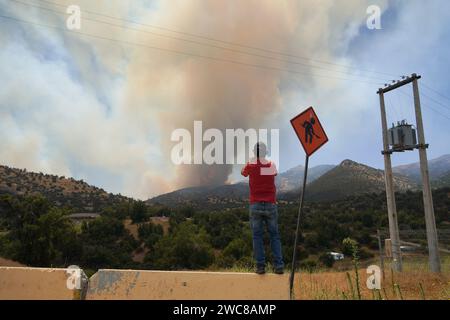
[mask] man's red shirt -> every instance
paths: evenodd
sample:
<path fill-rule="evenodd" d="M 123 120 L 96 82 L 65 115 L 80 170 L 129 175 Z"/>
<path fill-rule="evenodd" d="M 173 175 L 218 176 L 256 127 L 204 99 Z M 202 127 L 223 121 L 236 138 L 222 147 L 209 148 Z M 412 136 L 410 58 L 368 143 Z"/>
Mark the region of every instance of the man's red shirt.
<path fill-rule="evenodd" d="M 255 161 L 248 162 L 244 168 L 242 169 L 241 174 L 246 177 L 249 176 L 250 196 L 250 203 L 263 202 L 276 203 L 276 196 L 275 177 L 277 174 L 276 166 L 273 162 L 262 159 L 258 159 L 255 164 Z"/>

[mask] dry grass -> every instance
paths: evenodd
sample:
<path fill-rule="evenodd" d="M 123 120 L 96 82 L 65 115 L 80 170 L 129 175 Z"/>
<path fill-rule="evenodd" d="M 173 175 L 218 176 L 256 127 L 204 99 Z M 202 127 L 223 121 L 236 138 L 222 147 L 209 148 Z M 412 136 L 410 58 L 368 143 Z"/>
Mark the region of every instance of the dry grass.
<path fill-rule="evenodd" d="M 163 231 L 165 235 L 168 234 L 169 224 L 169 218 L 167 217 L 151 217 L 150 221 L 154 224 L 157 225 L 161 225 L 163 229 Z"/>
<path fill-rule="evenodd" d="M 127 229 L 133 237 L 137 240 L 139 239 L 138 236 L 138 229 L 139 225 L 137 224 L 132 223 L 132 221 L 131 219 L 127 219 L 125 220 L 124 221 L 124 225 L 125 229 Z"/>
<path fill-rule="evenodd" d="M 169 223 L 168 218 L 156 217 L 150 217 L 150 221 L 141 223 L 133 223 L 131 219 L 124 219 L 124 226 L 136 240 L 139 240 L 139 234 L 138 230 L 140 225 L 150 223 L 150 222 L 157 225 L 161 225 L 163 229 L 164 234 L 168 234 Z M 142 245 L 139 250 L 134 251 L 132 255 L 133 261 L 140 263 L 144 262 L 144 259 L 149 250 Z"/>
<path fill-rule="evenodd" d="M 144 247 L 145 246 L 141 246 L 140 249 L 134 251 L 132 257 L 132 259 L 134 262 L 143 263 L 145 259 L 146 254 L 149 252 L 149 249 Z"/>
<path fill-rule="evenodd" d="M 382 289 L 378 292 L 367 289 L 366 283 L 367 275 L 365 269 L 361 269 L 359 273 L 361 281 L 361 293 L 362 299 L 379 299 L 380 295 L 383 300 L 398 300 L 403 299 L 407 300 L 430 299 L 450 299 L 450 276 L 447 274 L 433 274 L 428 272 L 418 271 L 408 271 L 400 273 L 394 273 L 394 278 L 392 282 L 391 272 L 386 273 L 386 277 L 382 283 Z M 355 299 L 357 293 L 353 294 L 345 272 L 322 272 L 309 274 L 304 273 L 296 277 L 297 284 L 295 294 L 296 299 L 304 300 L 325 299 Z M 354 272 L 349 272 L 352 279 L 354 290 L 356 292 L 354 277 Z M 421 286 L 422 286 L 424 294 L 421 293 Z"/>
<path fill-rule="evenodd" d="M 442 270 L 440 274 L 429 273 L 427 256 L 415 256 L 404 256 L 403 272 L 399 273 L 391 272 L 391 266 L 389 261 L 385 261 L 385 278 L 381 279 L 381 291 L 373 291 L 368 289 L 366 283 L 368 276 L 365 267 L 371 264 L 378 264 L 377 260 L 366 261 L 358 271 L 360 284 L 361 299 L 403 300 L 450 300 L 450 255 L 441 256 Z M 346 300 L 358 299 L 355 281 L 355 272 L 351 268 L 351 263 L 344 263 L 333 269 L 320 269 L 310 273 L 305 270 L 303 270 L 295 276 L 295 298 L 302 300 Z M 220 271 L 243 272 L 253 272 L 253 270 L 245 267 L 235 267 Z M 351 286 L 348 279 L 349 274 L 351 281 Z M 343 270 L 346 265 L 349 269 Z M 286 272 L 290 272 L 287 268 Z"/>
<path fill-rule="evenodd" d="M 156 225 L 161 225 L 163 229 L 164 234 L 168 233 L 169 226 L 169 222 L 168 218 L 156 217 L 151 217 L 149 221 L 148 222 L 138 223 L 133 223 L 131 219 L 125 219 L 124 222 L 124 226 L 137 241 L 138 239 L 138 229 L 141 224 L 152 223 Z"/>
<path fill-rule="evenodd" d="M 423 256 L 421 257 L 411 257 L 404 259 L 403 272 L 399 273 L 393 272 L 389 262 L 386 263 L 385 270 L 385 277 L 382 279 L 380 291 L 373 291 L 368 289 L 366 283 L 368 276 L 365 268 L 359 269 L 360 286 L 362 299 L 404 300 L 439 299 L 450 300 L 450 256 L 442 256 L 442 273 L 438 274 L 429 272 L 427 258 Z M 355 279 L 355 270 L 334 272 L 326 271 L 311 273 L 303 272 L 296 276 L 295 295 L 296 299 L 304 299 L 308 300 L 317 299 L 357 299 Z M 349 283 L 349 275 L 351 280 L 352 284 Z M 353 294 L 351 286 L 353 286 Z"/>

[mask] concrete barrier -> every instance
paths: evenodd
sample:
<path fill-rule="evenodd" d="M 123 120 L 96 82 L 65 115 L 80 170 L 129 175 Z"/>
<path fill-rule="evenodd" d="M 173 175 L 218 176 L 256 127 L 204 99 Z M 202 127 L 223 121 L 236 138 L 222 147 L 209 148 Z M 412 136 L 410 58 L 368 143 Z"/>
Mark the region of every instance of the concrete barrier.
<path fill-rule="evenodd" d="M 259 275 L 251 273 L 219 272 L 175 271 L 153 271 L 101 269 L 90 278 L 86 299 L 96 300 L 101 299 L 139 299 L 143 300 L 158 299 L 165 299 L 169 300 L 186 299 L 192 300 L 203 299 L 244 300 L 289 299 L 289 275 L 277 275 L 273 274 Z"/>
<path fill-rule="evenodd" d="M 84 299 L 83 284 L 80 289 L 68 289 L 68 281 L 71 274 L 68 269 L 52 268 L 9 267 L 0 267 L 0 300 L 10 300 L 14 299 L 21 300 L 47 300 L 54 299 L 61 300 Z M 81 271 L 83 276 L 85 274 Z"/>
<path fill-rule="evenodd" d="M 157 299 L 165 299 L 169 300 L 186 299 L 192 300 L 205 299 L 244 300 L 289 299 L 289 276 L 272 274 L 258 275 L 251 273 L 217 272 L 179 271 L 116 270 L 102 269 L 91 277 L 88 285 L 83 271 L 81 270 L 81 285 L 77 289 L 74 285 L 72 269 L 49 268 L 11 267 L 0 267 L 0 300 L 20 299 L 18 300 L 85 299 L 95 300 L 140 299 L 144 300 Z"/>

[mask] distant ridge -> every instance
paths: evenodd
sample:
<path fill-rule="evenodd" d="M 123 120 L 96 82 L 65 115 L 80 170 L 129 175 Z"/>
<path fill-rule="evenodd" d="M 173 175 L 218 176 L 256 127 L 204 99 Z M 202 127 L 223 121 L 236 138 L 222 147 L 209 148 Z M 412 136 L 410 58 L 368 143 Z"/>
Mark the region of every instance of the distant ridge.
<path fill-rule="evenodd" d="M 188 206 L 215 209 L 220 209 L 225 207 L 230 208 L 237 208 L 242 207 L 247 203 L 249 191 L 247 182 L 240 182 L 235 184 L 222 185 L 218 186 L 204 186 L 185 188 L 157 196 L 148 200 L 147 203 L 152 204 L 161 204 L 170 207 Z"/>
<path fill-rule="evenodd" d="M 41 194 L 46 197 L 57 206 L 67 206 L 82 212 L 97 212 L 105 207 L 133 199 L 119 195 L 115 195 L 104 190 L 88 184 L 82 180 L 34 172 L 0 165 L 0 194 L 25 195 Z M 385 191 L 384 175 L 383 171 L 348 159 L 341 162 L 338 166 L 330 165 L 321 165 L 309 168 L 307 197 L 312 201 L 332 201 L 364 193 L 377 193 Z M 248 202 L 248 181 L 238 183 L 214 186 L 203 186 L 186 188 L 163 194 L 147 200 L 148 204 L 162 204 L 170 207 L 189 206 L 215 210 L 238 208 L 246 206 Z M 277 175 L 276 182 L 278 199 L 282 201 L 297 201 L 304 171 L 303 166 L 297 166 Z M 394 167 L 395 177 L 395 190 L 401 192 L 420 188 L 420 173 L 417 163 L 407 165 Z M 429 167 L 432 186 L 436 188 L 450 186 L 450 155 L 445 155 L 429 161 Z"/>
<path fill-rule="evenodd" d="M 343 161 L 337 166 L 323 175 L 319 178 L 308 185 L 307 192 L 308 199 L 319 201 L 324 200 L 328 201 L 342 199 L 349 196 L 367 193 L 376 193 L 383 192 L 385 188 L 384 171 L 359 163 L 348 159 Z M 409 190 L 415 190 L 419 187 L 414 181 L 404 176 L 395 174 L 394 177 L 395 190 L 402 192 Z"/>
<path fill-rule="evenodd" d="M 25 195 L 35 195 L 40 194 L 44 196 L 57 206 L 68 206 L 83 212 L 95 212 L 105 207 L 130 199 L 126 197 L 109 193 L 102 189 L 88 184 L 82 180 L 77 180 L 60 176 L 41 173 L 31 172 L 24 169 L 18 169 L 0 165 L 0 194 Z"/>
<path fill-rule="evenodd" d="M 333 201 L 360 194 L 385 192 L 384 171 L 347 159 L 337 166 L 329 165 L 323 165 L 310 168 L 309 173 L 307 196 L 310 201 Z M 213 209 L 241 207 L 247 205 L 248 191 L 247 181 L 235 184 L 212 187 L 197 187 L 178 190 L 149 199 L 148 204 L 158 203 L 173 207 L 184 205 Z M 297 201 L 304 170 L 303 166 L 297 166 L 278 175 L 276 182 L 278 199 L 282 201 Z M 430 172 L 434 172 L 432 177 L 436 177 L 432 182 L 433 187 L 441 187 L 450 186 L 450 155 L 445 155 L 429 161 Z M 396 167 L 394 175 L 395 192 L 415 191 L 421 187 L 412 174 L 404 175 L 399 172 L 413 172 L 418 164 L 412 164 Z"/>
<path fill-rule="evenodd" d="M 308 199 L 316 201 L 330 201 L 344 198 L 353 195 L 384 192 L 385 188 L 384 175 L 383 171 L 347 159 L 341 162 L 338 166 L 326 165 L 310 168 L 311 176 L 307 191 Z M 246 181 L 235 184 L 212 187 L 204 187 L 186 188 L 158 196 L 148 200 L 149 204 L 163 204 L 167 206 L 174 207 L 185 205 L 212 209 L 242 207 L 248 203 L 248 185 Z M 303 176 L 303 166 L 298 166 L 278 175 L 277 180 L 277 196 L 280 201 L 294 201 L 298 200 L 300 186 Z M 419 186 L 414 181 L 404 176 L 395 174 L 394 180 L 396 191 L 416 190 Z"/>
<path fill-rule="evenodd" d="M 304 166 L 300 165 L 283 172 L 276 177 L 276 185 L 278 192 L 282 193 L 291 191 L 300 188 L 303 180 L 304 170 Z M 309 183 L 315 180 L 321 176 L 335 167 L 335 165 L 320 165 L 309 168 L 308 173 L 307 182 Z"/>
<path fill-rule="evenodd" d="M 439 180 L 450 172 L 450 154 L 446 154 L 434 159 L 428 161 L 430 180 Z M 420 166 L 419 162 L 403 165 L 393 167 L 393 172 L 403 175 L 413 180 L 419 184 L 423 184 L 421 180 Z"/>
<path fill-rule="evenodd" d="M 148 204 L 162 204 L 170 207 L 185 206 L 189 206 L 216 209 L 220 209 L 224 207 L 231 208 L 236 208 L 245 206 L 248 202 L 249 189 L 247 180 L 233 184 L 215 186 L 204 186 L 183 188 L 175 191 L 157 196 L 148 200 Z M 282 194 L 291 191 L 295 190 L 300 186 L 302 179 L 304 170 L 304 166 L 298 166 L 279 174 L 276 178 L 276 182 L 277 192 Z M 309 169 L 309 181 L 312 181 L 335 166 L 333 165 L 320 165 Z"/>

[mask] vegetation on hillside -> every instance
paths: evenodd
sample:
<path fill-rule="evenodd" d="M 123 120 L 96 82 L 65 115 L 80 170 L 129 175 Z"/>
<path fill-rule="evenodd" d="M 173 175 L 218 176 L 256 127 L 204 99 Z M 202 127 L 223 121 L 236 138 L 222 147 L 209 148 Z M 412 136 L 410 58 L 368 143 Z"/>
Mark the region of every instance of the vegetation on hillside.
<path fill-rule="evenodd" d="M 448 171 L 448 172 L 442 175 L 437 179 L 433 180 L 431 183 L 434 188 L 442 188 L 450 185 L 450 171 Z"/>
<path fill-rule="evenodd" d="M 22 196 L 0 195 L 0 256 L 33 266 L 66 266 L 75 264 L 87 269 L 110 268 L 183 269 L 219 269 L 235 267 L 252 268 L 252 241 L 247 209 L 237 209 L 217 211 L 203 211 L 189 207 L 175 209 L 159 206 L 150 206 L 138 201 L 127 201 L 104 209 L 100 218 L 78 224 L 67 217 L 71 210 L 56 207 L 42 196 Z M 338 251 L 348 255 L 351 251 L 343 240 L 349 238 L 358 243 L 359 260 L 369 259 L 378 248 L 375 236 L 377 229 L 386 229 L 388 225 L 384 194 L 367 194 L 332 203 L 313 203 L 307 201 L 301 223 L 302 232 L 297 250 L 301 266 L 310 269 L 318 267 L 329 268 L 335 263 L 325 254 L 330 251 Z M 422 195 L 418 192 L 409 192 L 397 195 L 400 229 L 425 229 L 422 205 Z M 289 265 L 292 256 L 297 210 L 297 204 L 279 205 L 279 223 L 285 262 Z M 448 228 L 450 219 L 450 187 L 434 191 L 435 214 L 438 228 Z M 169 227 L 166 233 L 162 227 L 148 220 L 153 216 L 169 216 Z M 132 219 L 138 226 L 137 237 L 132 236 L 123 223 L 127 219 Z M 133 255 L 145 249 L 145 257 L 142 262 L 133 261 Z"/>
<path fill-rule="evenodd" d="M 118 204 L 129 199 L 123 196 L 109 193 L 102 189 L 88 184 L 82 180 L 78 180 L 61 176 L 32 172 L 22 169 L 13 168 L 6 166 L 0 166 L 0 194 L 25 195 L 42 195 L 51 201 L 56 207 L 65 207 L 73 209 L 80 212 L 96 212 L 108 206 Z"/>

